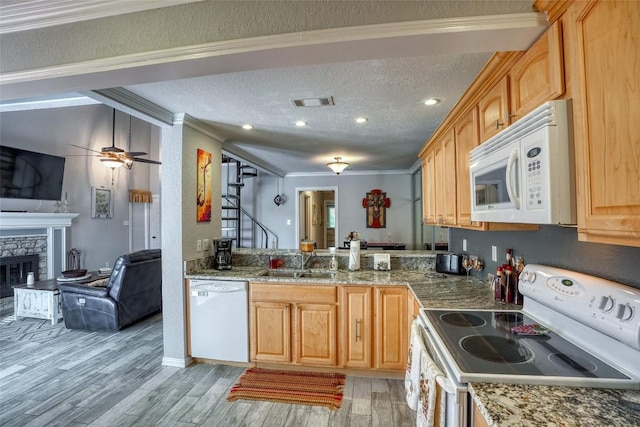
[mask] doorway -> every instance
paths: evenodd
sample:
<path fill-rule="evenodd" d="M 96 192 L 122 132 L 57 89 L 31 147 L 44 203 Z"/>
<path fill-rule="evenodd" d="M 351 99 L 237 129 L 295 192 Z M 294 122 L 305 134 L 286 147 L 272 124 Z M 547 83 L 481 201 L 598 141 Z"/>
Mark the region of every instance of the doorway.
<path fill-rule="evenodd" d="M 317 249 L 326 249 L 331 246 L 335 246 L 335 238 L 338 234 L 338 187 L 300 187 L 296 189 L 296 242 L 306 239 L 315 242 Z"/>

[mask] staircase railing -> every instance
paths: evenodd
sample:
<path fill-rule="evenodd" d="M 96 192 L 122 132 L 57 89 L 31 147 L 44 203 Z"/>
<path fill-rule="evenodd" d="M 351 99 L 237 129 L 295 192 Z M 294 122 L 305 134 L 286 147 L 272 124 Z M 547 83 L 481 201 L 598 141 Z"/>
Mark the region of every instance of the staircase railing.
<path fill-rule="evenodd" d="M 255 246 L 256 240 L 256 233 L 252 233 L 252 242 L 254 247 L 261 247 L 268 248 L 269 242 L 269 234 L 271 234 L 275 243 L 277 248 L 278 239 L 277 235 L 271 230 L 259 221 L 254 217 L 244 208 L 240 206 L 239 208 L 240 212 L 246 216 L 251 222 L 254 229 L 256 226 L 260 229 L 263 242 L 260 246 Z M 230 204 L 236 207 L 238 206 L 231 198 L 224 196 L 225 200 Z"/>

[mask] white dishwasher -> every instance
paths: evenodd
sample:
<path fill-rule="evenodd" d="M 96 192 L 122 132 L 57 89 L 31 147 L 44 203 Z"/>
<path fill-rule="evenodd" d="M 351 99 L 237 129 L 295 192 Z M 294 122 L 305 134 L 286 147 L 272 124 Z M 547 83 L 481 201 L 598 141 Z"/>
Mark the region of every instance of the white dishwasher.
<path fill-rule="evenodd" d="M 224 361 L 249 362 L 248 311 L 248 282 L 240 281 L 229 281 L 190 279 L 190 327 L 191 357 L 212 359 Z"/>

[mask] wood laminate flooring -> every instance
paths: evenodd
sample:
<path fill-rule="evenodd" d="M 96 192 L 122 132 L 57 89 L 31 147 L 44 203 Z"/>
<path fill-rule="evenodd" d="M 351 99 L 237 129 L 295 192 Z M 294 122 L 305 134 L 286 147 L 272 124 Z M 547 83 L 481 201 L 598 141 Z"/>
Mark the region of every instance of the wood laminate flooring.
<path fill-rule="evenodd" d="M 402 381 L 348 376 L 341 409 L 333 411 L 320 407 L 239 400 L 231 403 L 226 401 L 229 389 L 239 378 L 245 368 L 222 365 L 194 364 L 184 369 L 162 366 L 162 318 L 159 314 L 118 332 L 93 332 L 72 330 L 46 342 L 0 340 L 0 425 L 4 427 L 75 426 L 254 426 L 270 427 L 291 426 L 415 426 L 415 413 L 406 406 Z"/>

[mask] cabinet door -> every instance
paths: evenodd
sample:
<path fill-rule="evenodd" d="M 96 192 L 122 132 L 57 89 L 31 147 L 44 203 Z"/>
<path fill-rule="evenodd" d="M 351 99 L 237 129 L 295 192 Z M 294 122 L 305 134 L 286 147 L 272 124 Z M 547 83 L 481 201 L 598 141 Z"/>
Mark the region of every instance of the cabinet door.
<path fill-rule="evenodd" d="M 257 301 L 251 303 L 250 336 L 251 334 L 251 360 L 263 362 L 290 362 L 291 346 L 290 304 L 277 302 L 265 302 Z"/>
<path fill-rule="evenodd" d="M 371 305 L 371 297 L 372 291 L 371 287 L 363 287 L 343 286 L 341 294 L 341 313 L 342 323 L 341 344 L 342 366 L 349 368 L 371 368 L 371 340 L 372 328 Z"/>
<path fill-rule="evenodd" d="M 336 305 L 322 304 L 295 304 L 296 316 L 296 362 L 301 364 L 310 365 L 337 366 L 337 344 Z"/>
<path fill-rule="evenodd" d="M 444 225 L 455 225 L 457 220 L 456 215 L 456 183 L 457 179 L 455 153 L 455 141 L 453 129 L 444 134 L 441 140 L 437 142 L 434 148 L 436 193 L 435 197 L 436 205 L 436 223 Z"/>
<path fill-rule="evenodd" d="M 400 286 L 393 287 L 375 287 L 375 345 L 376 349 L 375 356 L 375 368 L 387 370 L 404 370 L 406 366 L 407 355 L 409 343 L 407 325 L 407 288 Z"/>
<path fill-rule="evenodd" d="M 429 150 L 422 160 L 422 196 L 423 220 L 425 224 L 436 224 L 435 205 L 435 196 L 436 192 L 435 183 L 435 161 L 434 150 Z"/>
<path fill-rule="evenodd" d="M 640 1 L 601 1 L 585 5 L 577 2 L 573 6 L 581 9 L 574 11 L 577 55 L 573 64 L 577 69 L 580 86 L 574 97 L 574 109 L 577 192 L 578 224 L 578 240 L 634 246 L 640 246 L 640 119 L 640 50 L 638 46 L 638 29 L 640 25 Z"/>
<path fill-rule="evenodd" d="M 457 185 L 457 224 L 468 228 L 477 227 L 481 227 L 482 223 L 471 221 L 471 197 L 470 178 L 469 155 L 470 151 L 479 145 L 478 110 L 476 107 L 455 124 L 455 139 L 456 149 L 457 171 L 458 178 Z"/>
<path fill-rule="evenodd" d="M 505 76 L 490 90 L 481 98 L 478 105 L 479 109 L 480 142 L 483 142 L 496 134 L 508 125 L 509 98 L 508 97 L 508 78 Z"/>
<path fill-rule="evenodd" d="M 512 122 L 517 120 L 546 101 L 555 99 L 565 92 L 562 44 L 560 22 L 557 21 L 539 38 L 509 72 L 509 89 L 511 97 L 511 114 L 510 118 Z"/>

